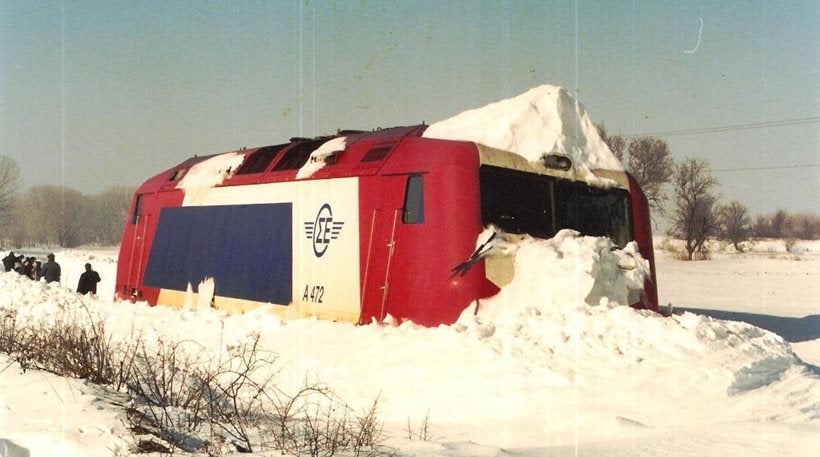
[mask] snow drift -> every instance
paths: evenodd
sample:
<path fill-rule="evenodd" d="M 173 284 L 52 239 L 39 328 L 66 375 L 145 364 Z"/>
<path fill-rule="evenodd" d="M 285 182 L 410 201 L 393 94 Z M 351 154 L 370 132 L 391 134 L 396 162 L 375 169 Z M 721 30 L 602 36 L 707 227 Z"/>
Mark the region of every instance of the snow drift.
<path fill-rule="evenodd" d="M 544 455 L 547 448 L 627 437 L 637 438 L 723 423 L 774 422 L 791 428 L 814 427 L 820 422 L 820 382 L 779 336 L 749 325 L 686 314 L 668 318 L 620 305 L 631 283 L 641 282 L 642 260 L 629 249 L 613 251 L 609 241 L 565 231 L 552 240 L 525 240 L 512 247 L 516 268 L 515 278 L 499 295 L 464 313 L 456 325 L 427 328 L 412 324 L 359 326 L 312 320 L 283 321 L 261 310 L 234 317 L 210 310 L 182 310 L 111 301 L 109 297 L 78 296 L 68 287 L 75 278 L 65 277 L 65 285 L 36 283 L 12 273 L 0 274 L 0 315 L 16 312 L 18 321 L 52 319 L 64 313 L 96 316 L 116 338 L 140 330 L 146 339 L 192 339 L 215 358 L 255 335 L 261 335 L 262 349 L 280 354 L 279 388 L 294 390 L 306 381 L 327 383 L 357 411 L 380 395 L 386 432 L 395 438 L 390 443 L 409 455 L 501 455 L 503 448 L 515 455 Z M 59 434 L 19 420 L 12 397 L 21 394 L 6 390 L 0 401 L 13 411 L 0 417 L 0 436 L 32 450 L 45 435 L 53 442 L 65 440 L 112 445 L 124 431 L 116 421 L 101 428 Z M 434 440 L 422 443 L 406 440 L 408 422 L 414 427 L 429 415 Z M 114 275 L 113 265 L 94 253 L 104 280 L 100 291 L 110 290 Z M 83 255 L 58 253 L 65 263 L 84 263 Z M 86 455 L 110 455 L 103 447 L 90 447 Z M 516 454 L 511 448 L 531 449 Z"/>

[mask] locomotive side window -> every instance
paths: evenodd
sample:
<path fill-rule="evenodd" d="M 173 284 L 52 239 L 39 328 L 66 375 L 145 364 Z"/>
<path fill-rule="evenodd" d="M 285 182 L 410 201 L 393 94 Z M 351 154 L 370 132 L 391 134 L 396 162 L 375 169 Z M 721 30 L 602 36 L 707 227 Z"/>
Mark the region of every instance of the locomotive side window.
<path fill-rule="evenodd" d="M 142 195 L 138 194 L 136 197 L 134 208 L 131 219 L 131 223 L 132 225 L 136 225 L 138 223 L 139 219 L 140 212 L 142 200 Z"/>
<path fill-rule="evenodd" d="M 405 194 L 402 222 L 406 224 L 419 224 L 424 223 L 424 200 L 423 177 L 420 175 L 413 175 L 408 177 Z"/>
<path fill-rule="evenodd" d="M 169 182 L 178 181 L 182 178 L 187 170 L 188 169 L 181 168 L 180 169 L 174 170 L 171 174 L 168 179 Z"/>

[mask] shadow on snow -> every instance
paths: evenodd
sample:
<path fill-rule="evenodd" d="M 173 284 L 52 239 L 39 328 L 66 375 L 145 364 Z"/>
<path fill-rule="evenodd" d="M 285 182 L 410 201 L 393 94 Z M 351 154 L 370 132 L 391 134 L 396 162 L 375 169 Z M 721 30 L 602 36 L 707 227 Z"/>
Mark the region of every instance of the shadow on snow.
<path fill-rule="evenodd" d="M 777 334 L 790 343 L 795 343 L 814 340 L 820 338 L 820 315 L 811 315 L 800 318 L 775 316 L 742 312 L 737 312 L 705 309 L 685 308 L 676 308 L 676 313 L 688 312 L 719 319 L 744 322 Z"/>

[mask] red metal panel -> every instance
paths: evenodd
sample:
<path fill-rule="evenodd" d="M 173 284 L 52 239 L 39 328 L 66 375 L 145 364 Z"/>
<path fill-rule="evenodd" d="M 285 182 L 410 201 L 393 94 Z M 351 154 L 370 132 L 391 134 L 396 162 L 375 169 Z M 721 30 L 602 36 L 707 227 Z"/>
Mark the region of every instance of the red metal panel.
<path fill-rule="evenodd" d="M 180 190 L 151 193 L 141 193 L 146 185 L 138 189 L 129 211 L 119 253 L 117 276 L 115 291 L 118 298 L 126 300 L 131 299 L 134 290 L 138 291 L 139 296 L 133 298 L 147 301 L 151 304 L 156 304 L 159 289 L 143 286 L 143 278 L 160 213 L 163 207 L 180 207 L 185 194 Z M 132 224 L 137 196 L 141 196 L 141 203 L 136 224 Z"/>
<path fill-rule="evenodd" d="M 633 236 L 638 245 L 642 257 L 650 262 L 650 277 L 645 282 L 645 301 L 637 306 L 638 307 L 658 311 L 658 305 L 657 284 L 650 212 L 647 199 L 634 177 L 627 173 L 630 186 L 630 202 L 632 214 Z"/>
<path fill-rule="evenodd" d="M 401 320 L 410 319 L 417 323 L 430 326 L 453 323 L 463 310 L 487 289 L 483 263 L 478 264 L 463 276 L 451 278 L 452 268 L 467 259 L 475 248 L 476 237 L 481 232 L 478 179 L 478 154 L 474 145 L 470 143 L 414 138 L 406 138 L 394 152 L 391 161 L 381 169 L 381 178 L 363 179 L 360 186 L 363 308 L 361 321 L 379 320 L 388 314 Z M 423 176 L 425 216 L 422 224 L 404 224 L 401 219 L 407 177 L 414 174 Z"/>

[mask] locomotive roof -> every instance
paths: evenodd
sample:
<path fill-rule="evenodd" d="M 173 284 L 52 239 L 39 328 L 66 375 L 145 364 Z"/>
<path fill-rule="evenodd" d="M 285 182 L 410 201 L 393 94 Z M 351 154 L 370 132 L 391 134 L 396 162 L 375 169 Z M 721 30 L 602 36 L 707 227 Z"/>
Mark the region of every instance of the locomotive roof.
<path fill-rule="evenodd" d="M 356 176 L 375 174 L 395 146 L 406 137 L 421 138 L 429 126 L 423 124 L 365 131 L 355 130 L 340 130 L 336 134 L 312 138 L 293 137 L 286 143 L 239 150 L 217 154 L 192 157 L 145 182 L 141 188 L 142 193 L 165 189 L 190 189 L 212 187 L 219 185 L 251 184 L 261 182 L 270 182 L 269 172 L 285 172 L 275 179 L 285 181 L 309 178 L 328 164 L 336 164 L 340 157 L 354 156 L 328 171 L 323 171 L 321 177 Z M 595 182 L 599 185 L 629 188 L 622 171 L 599 172 L 577 167 L 576 163 L 567 171 L 545 167 L 541 160 L 531 161 L 519 154 L 468 140 L 425 138 L 424 141 L 474 143 L 481 163 L 535 173 L 552 175 L 560 178 Z"/>

